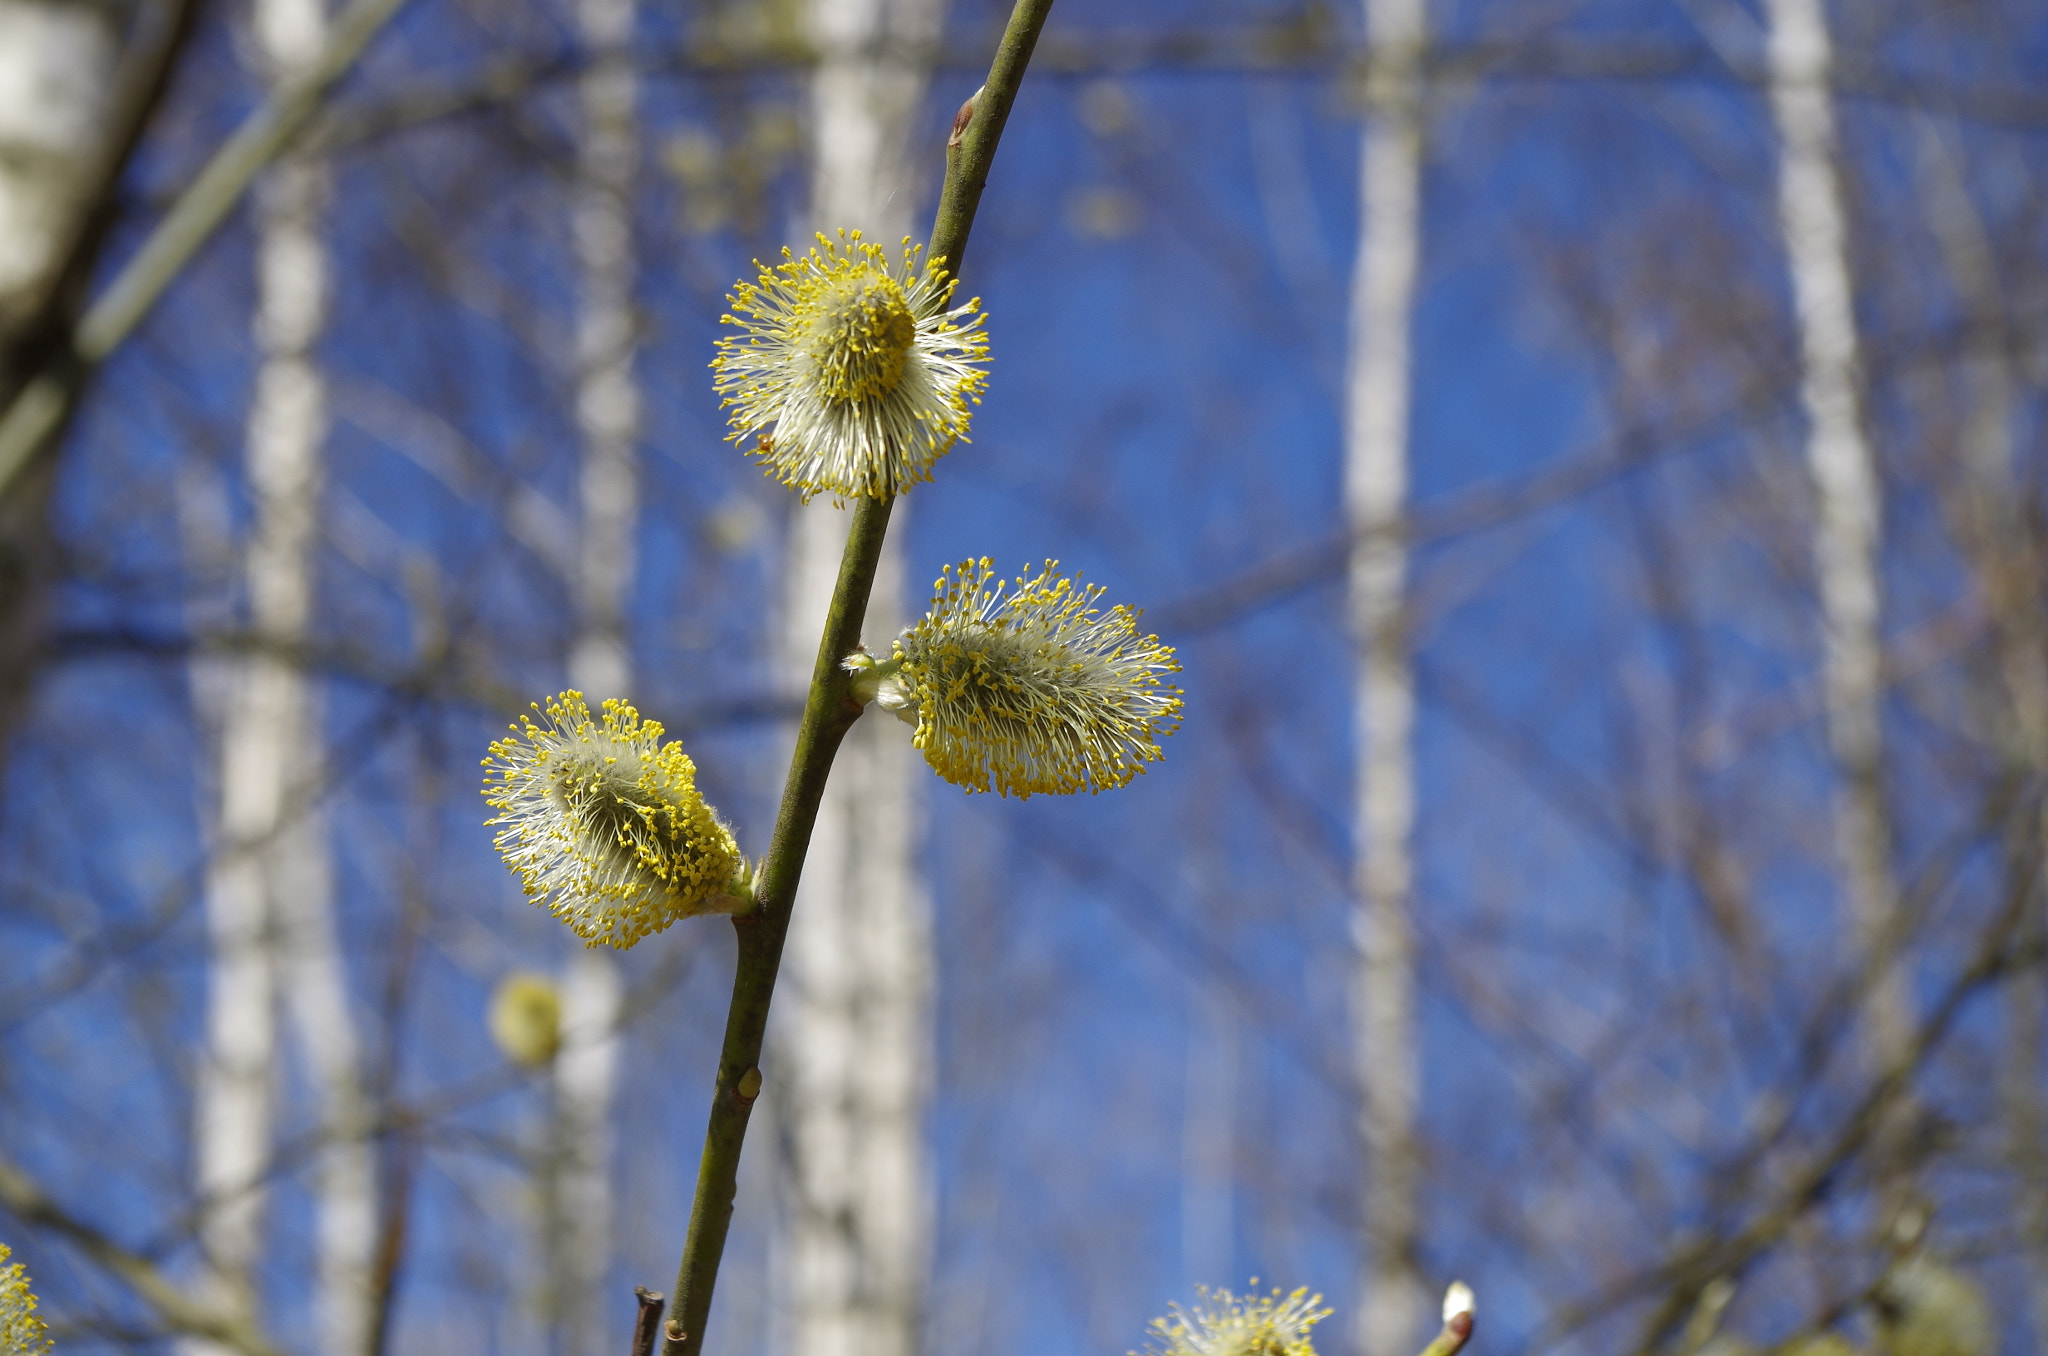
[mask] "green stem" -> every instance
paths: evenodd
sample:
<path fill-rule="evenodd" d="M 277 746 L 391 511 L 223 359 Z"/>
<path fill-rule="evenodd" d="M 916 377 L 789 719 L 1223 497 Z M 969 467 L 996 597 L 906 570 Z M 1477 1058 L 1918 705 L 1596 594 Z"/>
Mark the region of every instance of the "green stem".
<path fill-rule="evenodd" d="M 772 995 L 798 883 L 829 772 L 838 746 L 861 711 L 840 661 L 857 646 L 892 507 L 891 500 L 858 500 L 828 613 L 769 851 L 759 871 L 756 909 L 733 920 L 738 942 L 737 966 L 684 1252 L 664 1334 L 663 1356 L 699 1356 L 734 1203 L 739 1160 L 751 1109 L 760 1089 L 758 1068 Z M 956 278 L 996 147 L 1052 0 L 1017 0 L 961 144 L 948 151 L 948 166 L 929 249 Z"/>
<path fill-rule="evenodd" d="M 1473 1322 L 1471 1314 L 1459 1314 L 1447 1323 L 1440 1333 L 1422 1352 L 1420 1356 L 1455 1356 L 1463 1350 L 1473 1331 Z"/>
<path fill-rule="evenodd" d="M 928 258 L 942 259 L 953 276 L 960 277 L 961 263 L 995 151 L 1052 0 L 1017 0 L 985 83 L 974 99 L 974 111 L 957 148 L 948 152 L 948 168 L 928 249 Z"/>

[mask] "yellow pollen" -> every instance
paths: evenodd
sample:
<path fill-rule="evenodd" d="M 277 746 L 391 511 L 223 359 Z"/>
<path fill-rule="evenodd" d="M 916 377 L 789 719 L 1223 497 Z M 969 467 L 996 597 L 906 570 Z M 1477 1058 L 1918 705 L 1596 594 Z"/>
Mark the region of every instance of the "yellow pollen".
<path fill-rule="evenodd" d="M 870 273 L 850 273 L 833 279 L 819 301 L 806 346 L 817 366 L 823 394 L 834 401 L 858 401 L 894 392 L 902 381 L 916 336 L 916 320 L 901 286 L 893 277 Z"/>
<path fill-rule="evenodd" d="M 544 719 L 523 718 L 507 737 L 491 744 L 484 791 L 488 804 L 501 813 L 487 823 L 506 826 L 496 839 L 498 851 L 532 896 L 592 945 L 626 948 L 684 916 L 720 910 L 743 866 L 736 843 L 695 786 L 695 766 L 677 741 L 662 744 L 663 727 L 620 700 L 607 700 L 600 720 L 594 718 L 580 692 L 567 691 L 537 709 Z"/>
<path fill-rule="evenodd" d="M 955 284 L 942 265 L 907 239 L 897 262 L 852 231 L 819 238 L 819 247 L 801 256 L 785 249 L 782 263 L 734 286 L 725 322 L 739 331 L 720 338 L 712 365 L 735 442 L 755 441 L 753 453 L 770 476 L 807 498 L 823 491 L 836 499 L 894 497 L 931 478 L 932 463 L 965 438 L 987 376 L 988 347 L 977 303 L 951 306 Z"/>

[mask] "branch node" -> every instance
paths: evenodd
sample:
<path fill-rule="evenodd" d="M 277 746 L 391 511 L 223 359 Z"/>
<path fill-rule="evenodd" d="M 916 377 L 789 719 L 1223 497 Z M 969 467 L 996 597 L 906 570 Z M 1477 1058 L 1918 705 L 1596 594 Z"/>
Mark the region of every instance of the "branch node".
<path fill-rule="evenodd" d="M 983 85 L 960 106 L 953 119 L 947 146 L 948 150 L 957 149 L 962 143 L 966 132 L 972 121 L 976 108 L 976 102 L 987 86 Z"/>

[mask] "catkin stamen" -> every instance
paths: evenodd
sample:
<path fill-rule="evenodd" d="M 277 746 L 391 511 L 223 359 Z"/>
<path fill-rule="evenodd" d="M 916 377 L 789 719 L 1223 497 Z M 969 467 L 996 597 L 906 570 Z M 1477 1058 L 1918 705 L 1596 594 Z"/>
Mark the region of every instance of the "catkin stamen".
<path fill-rule="evenodd" d="M 1049 561 L 1037 577 L 1021 577 L 1013 584 L 996 579 L 991 561 L 986 558 L 947 567 L 937 582 L 931 611 L 899 637 L 894 652 L 917 709 L 916 745 L 940 776 L 967 789 L 1023 797 L 1122 787 L 1163 756 L 1158 741 L 1177 730 L 1184 699 L 1180 689 L 1165 685 L 1161 675 L 1179 671 L 1173 648 L 1137 631 L 1138 612 L 1122 605 L 1099 611 L 1100 587 L 1079 588 Z"/>
<path fill-rule="evenodd" d="M 712 365 L 735 443 L 753 438 L 753 454 L 771 476 L 805 497 L 828 492 L 837 501 L 858 497 L 892 497 L 930 479 L 932 465 L 966 435 L 986 377 L 987 345 L 977 298 L 951 307 L 955 284 L 939 260 L 926 260 L 907 238 L 898 265 L 856 232 L 844 232 L 800 257 L 785 248 L 781 264 L 735 286 L 724 322 L 739 331 L 721 338 Z"/>
<path fill-rule="evenodd" d="M 502 813 L 488 823 L 507 826 L 494 839 L 500 854 L 531 896 L 592 944 L 626 948 L 684 916 L 720 910 L 743 865 L 731 833 L 696 791 L 694 765 L 677 742 L 659 743 L 664 729 L 621 701 L 605 701 L 601 720 L 594 719 L 580 693 L 569 691 L 549 701 L 539 722 L 527 715 L 508 737 L 491 744 L 484 791 L 488 803 Z"/>

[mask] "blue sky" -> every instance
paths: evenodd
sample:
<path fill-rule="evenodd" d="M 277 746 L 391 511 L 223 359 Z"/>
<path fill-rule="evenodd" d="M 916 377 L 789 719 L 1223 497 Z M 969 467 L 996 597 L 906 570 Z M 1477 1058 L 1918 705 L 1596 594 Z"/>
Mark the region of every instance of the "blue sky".
<path fill-rule="evenodd" d="M 1775 228 L 1771 125 L 1758 91 L 1720 65 L 1683 7 L 1633 1 L 1585 6 L 1432 5 L 1448 42 L 1688 53 L 1680 78 L 1446 80 L 1433 102 L 1413 354 L 1422 1060 L 1429 1182 L 1423 1267 L 1479 1288 L 1486 1352 L 1520 1351 L 1550 1307 L 1650 1258 L 1712 1213 L 1714 1175 L 1838 961 L 1791 320 Z M 924 835 L 938 946 L 932 1350 L 1122 1352 L 1194 1285 L 1310 1284 L 1338 1306 L 1325 1351 L 1348 1352 L 1359 1191 L 1346 1029 L 1351 677 L 1338 576 L 1330 573 L 1179 637 L 1189 714 L 1164 763 L 1120 793 L 1019 804 L 927 784 Z M 491 857 L 474 764 L 516 704 L 562 684 L 568 600 L 502 513 L 511 486 L 574 503 L 562 87 L 502 112 L 444 120 L 347 151 L 331 224 L 341 282 L 324 355 L 336 385 L 329 510 L 344 526 L 321 555 L 319 634 L 341 657 L 326 693 L 341 901 L 361 1012 L 391 1043 L 396 1095 L 439 1110 L 419 1144 L 418 1208 L 394 1351 L 439 1351 L 455 1329 L 494 1352 L 534 1350 L 490 1265 L 544 1098 L 491 1050 L 481 1019 L 489 987 L 509 967 L 559 968 L 566 941 Z M 1339 532 L 1340 406 L 1360 119 L 1330 62 L 1303 72 L 1142 68 L 1103 75 L 1034 71 L 1017 103 L 968 252 L 966 285 L 985 300 L 995 361 L 972 435 L 898 511 L 911 581 L 984 553 L 1009 570 L 1054 557 L 1165 624 L 1250 568 L 1311 552 Z M 178 535 L 179 468 L 212 467 L 239 522 L 248 507 L 234 470 L 251 374 L 249 229 L 225 229 L 98 383 L 65 451 L 57 517 L 79 579 L 59 594 L 54 626 L 79 640 L 49 668 L 7 774 L 0 1008 L 8 1149 L 79 1210 L 140 1247 L 176 1238 L 203 976 L 197 807 L 208 792 L 177 643 L 194 593 L 219 598 Z M 684 130 L 729 135 L 799 96 L 786 73 L 717 81 L 652 71 L 643 89 L 650 151 L 639 215 L 647 413 L 633 631 L 643 710 L 678 726 L 748 852 L 761 852 L 785 755 L 774 722 L 729 713 L 765 696 L 782 494 L 727 444 L 706 369 L 724 287 L 779 245 L 799 179 L 784 162 L 756 204 L 759 229 L 692 234 L 658 149 Z M 1841 101 L 1879 440 L 1894 480 L 1893 632 L 1946 616 L 1966 590 L 1911 423 L 1885 405 L 1917 363 L 1948 373 L 1941 309 L 1909 283 L 1941 266 L 1916 209 L 1916 136 L 1949 136 L 1986 224 L 2010 258 L 2040 247 L 2040 123 L 1955 115 L 1940 90 L 2020 91 L 2042 74 L 2039 15 L 1907 41 L 1908 11 L 1875 5 L 1841 15 L 1856 69 L 1932 74 L 1934 95 Z M 642 946 L 627 971 L 662 995 L 633 1031 L 619 1170 L 629 1197 L 615 1279 L 666 1287 L 674 1267 L 732 949 L 720 924 L 699 919 Z M 1661 846 L 1658 789 L 1692 758 L 1729 834 L 1773 960 L 1752 994 Z M 547 9 L 416 2 L 347 96 L 473 67 L 499 42 L 552 51 L 564 42 Z M 1951 848 L 1985 780 L 1916 695 L 1896 704 L 1901 865 L 1910 874 Z M 213 31 L 135 185 L 143 197 L 171 189 L 251 101 L 225 33 Z M 1047 42 L 1249 25 L 1282 6 L 1067 3 Z M 713 1343 L 754 1350 L 764 1316 L 761 1180 L 749 1175 Z M 408 559 L 433 569 L 464 657 L 425 698 L 390 680 L 416 662 L 426 624 L 406 589 Z M 303 1339 L 307 1203 L 283 1185 L 267 1299 L 286 1340 Z M 1950 1219 L 1994 1286 L 2017 1275 L 1965 1164 Z M 21 1248 L 61 1314 L 109 1302 L 88 1272 L 28 1238 Z M 1958 1038 L 1954 1115 L 1982 1118 L 1967 1072 L 2000 1037 L 1980 1004 Z M 1764 1276 L 1745 1321 L 1782 1332 L 1808 1281 Z M 1936 917 L 1976 919 L 1994 871 L 1980 844 Z M 919 129 L 931 147 L 977 75 L 949 67 L 935 81 Z M 1228 1181 L 1191 1172 L 1190 1139 L 1227 1121 Z M 40 997 L 69 955 L 110 946 L 84 986 Z M 951 42 L 986 40 L 991 6 L 958 5 Z M 1532 504 L 1522 492 L 1591 466 L 1582 485 Z M 732 550 L 714 527 L 757 520 L 768 529 Z M 1924 985 L 1938 989 L 1955 950 L 1930 947 Z M 678 29 L 675 13 L 649 11 L 649 50 Z M 2039 433 L 2038 372 L 2015 426 Z M 408 977 L 401 1010 L 380 1008 L 391 975 Z M 1801 1125 L 1823 1134 L 1834 1084 Z"/>

